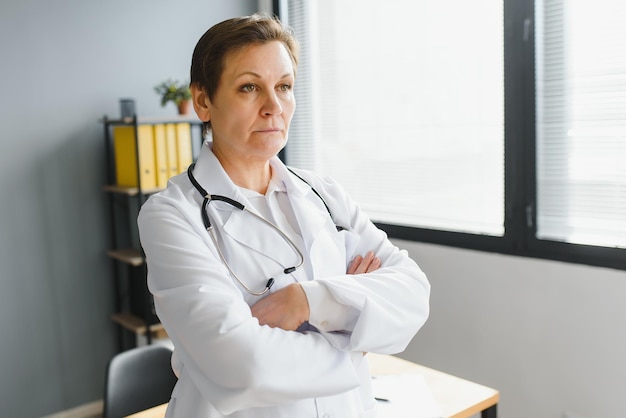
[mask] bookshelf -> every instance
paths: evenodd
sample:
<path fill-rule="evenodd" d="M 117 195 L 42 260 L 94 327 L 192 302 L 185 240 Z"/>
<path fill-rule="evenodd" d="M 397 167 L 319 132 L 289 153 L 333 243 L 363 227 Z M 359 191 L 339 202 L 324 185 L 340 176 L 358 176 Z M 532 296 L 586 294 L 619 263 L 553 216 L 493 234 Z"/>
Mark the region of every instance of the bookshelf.
<path fill-rule="evenodd" d="M 154 311 L 152 297 L 147 288 L 147 270 L 144 253 L 141 248 L 136 222 L 140 207 L 149 196 L 164 189 L 168 178 L 184 171 L 197 156 L 203 141 L 202 124 L 197 118 L 188 116 L 154 117 L 134 117 L 121 119 L 110 119 L 104 115 L 101 121 L 103 125 L 106 157 L 107 183 L 101 188 L 108 195 L 110 222 L 110 248 L 106 253 L 113 264 L 113 279 L 115 306 L 111 319 L 118 327 L 118 345 L 119 351 L 135 347 L 138 335 L 144 335 L 149 345 L 153 338 L 162 338 L 165 332 Z M 161 169 L 161 178 L 156 177 Z"/>

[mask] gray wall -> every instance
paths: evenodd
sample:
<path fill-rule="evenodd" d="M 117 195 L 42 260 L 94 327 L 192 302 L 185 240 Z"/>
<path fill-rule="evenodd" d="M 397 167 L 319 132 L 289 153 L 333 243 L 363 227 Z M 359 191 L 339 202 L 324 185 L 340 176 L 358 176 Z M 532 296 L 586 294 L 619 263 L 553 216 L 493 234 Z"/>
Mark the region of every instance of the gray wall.
<path fill-rule="evenodd" d="M 431 314 L 428 322 L 401 356 L 429 366 L 501 390 L 500 417 L 508 418 L 624 418 L 623 398 L 626 391 L 626 279 L 626 271 L 501 255 L 401 241 L 397 241 L 398 245 L 407 249 L 429 277 L 432 285 Z"/>
<path fill-rule="evenodd" d="M 172 103 L 162 109 L 152 87 L 168 77 L 187 78 L 191 54 L 196 41 L 209 26 L 223 19 L 256 11 L 256 0 L 221 1 L 197 0 L 165 1 L 161 0 L 103 1 L 65 0 L 3 0 L 0 4 L 0 171 L 0 385 L 0 415 L 8 417 L 38 417 L 100 399 L 102 394 L 105 363 L 116 349 L 115 329 L 109 318 L 113 310 L 111 263 L 105 255 L 109 240 L 106 196 L 101 189 L 104 180 L 103 129 L 98 119 L 106 115 L 119 116 L 119 97 L 134 97 L 141 115 L 174 114 Z"/>

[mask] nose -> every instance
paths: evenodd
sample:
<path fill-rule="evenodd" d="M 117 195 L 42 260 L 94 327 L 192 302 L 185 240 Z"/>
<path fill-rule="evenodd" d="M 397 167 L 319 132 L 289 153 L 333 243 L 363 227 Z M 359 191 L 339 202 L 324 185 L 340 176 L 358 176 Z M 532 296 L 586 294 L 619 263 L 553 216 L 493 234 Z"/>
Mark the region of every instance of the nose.
<path fill-rule="evenodd" d="M 283 113 L 283 107 L 278 96 L 274 90 L 268 92 L 265 96 L 263 106 L 261 111 L 264 116 L 279 115 Z"/>

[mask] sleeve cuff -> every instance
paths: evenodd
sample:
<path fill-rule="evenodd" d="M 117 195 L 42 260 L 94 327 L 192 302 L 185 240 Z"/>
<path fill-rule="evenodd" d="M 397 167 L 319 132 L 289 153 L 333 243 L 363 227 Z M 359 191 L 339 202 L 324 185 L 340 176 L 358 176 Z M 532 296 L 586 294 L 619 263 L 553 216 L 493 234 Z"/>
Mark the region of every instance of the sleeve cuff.
<path fill-rule="evenodd" d="M 338 302 L 324 284 L 319 281 L 314 280 L 300 283 L 306 295 L 310 310 L 309 319 L 309 323 L 322 332 L 351 331 L 356 321 L 356 314 L 353 309 Z"/>

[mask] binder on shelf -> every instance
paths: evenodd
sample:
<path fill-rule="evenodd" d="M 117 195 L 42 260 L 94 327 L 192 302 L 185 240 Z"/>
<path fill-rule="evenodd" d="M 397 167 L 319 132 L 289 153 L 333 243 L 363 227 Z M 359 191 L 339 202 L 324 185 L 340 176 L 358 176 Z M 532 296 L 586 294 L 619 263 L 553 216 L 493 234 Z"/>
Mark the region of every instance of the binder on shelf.
<path fill-rule="evenodd" d="M 176 139 L 176 129 L 175 124 L 171 123 L 167 123 L 165 126 L 166 150 L 167 154 L 168 178 L 171 178 L 179 173 L 178 164 L 177 142 Z"/>
<path fill-rule="evenodd" d="M 184 172 L 193 161 L 193 154 L 191 138 L 191 125 L 188 123 L 176 123 L 176 134 L 178 158 L 178 173 Z"/>
<path fill-rule="evenodd" d="M 107 177 L 111 178 L 111 184 L 107 184 L 104 188 L 110 195 L 113 204 L 110 210 L 112 226 L 115 230 L 108 256 L 116 261 L 132 268 L 124 269 L 114 268 L 113 275 L 120 288 L 116 290 L 115 298 L 120 305 L 119 311 L 113 315 L 114 321 L 143 338 L 145 333 L 146 342 L 150 344 L 158 331 L 166 336 L 152 308 L 152 299 L 145 285 L 145 259 L 137 243 L 136 215 L 146 196 L 166 187 L 169 178 L 186 170 L 202 141 L 201 121 L 191 117 L 132 117 L 117 119 L 110 119 L 105 116 L 102 120 L 105 126 L 105 138 L 107 153 Z M 119 350 L 128 349 L 126 338 L 119 338 Z"/>
<path fill-rule="evenodd" d="M 137 127 L 137 135 L 135 135 L 135 126 L 116 126 L 113 130 L 114 151 L 116 175 L 116 185 L 126 187 L 138 187 L 140 182 L 142 191 L 143 190 L 156 188 L 156 181 L 154 148 L 153 131 L 152 126 L 146 125 L 141 125 Z M 139 180 L 137 172 L 137 163 L 139 163 Z M 137 159 L 137 149 L 140 153 Z M 135 142 L 137 139 L 137 146 Z"/>
<path fill-rule="evenodd" d="M 157 187 L 164 188 L 167 186 L 167 182 L 170 176 L 169 174 L 167 150 L 165 124 L 154 124 L 154 140 L 155 158 L 156 180 Z"/>

